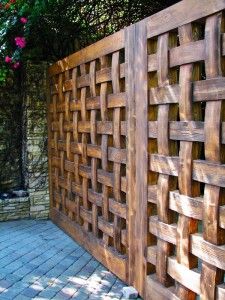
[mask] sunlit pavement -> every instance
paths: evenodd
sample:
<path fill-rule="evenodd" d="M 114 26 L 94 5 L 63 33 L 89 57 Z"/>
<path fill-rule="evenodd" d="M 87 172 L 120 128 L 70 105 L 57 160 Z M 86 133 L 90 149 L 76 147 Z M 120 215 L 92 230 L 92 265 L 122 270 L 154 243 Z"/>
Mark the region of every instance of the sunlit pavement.
<path fill-rule="evenodd" d="M 0 223 L 0 299 L 14 300 L 39 299 L 77 299 L 81 300 L 86 299 L 122 299 L 122 288 L 126 285 L 98 262 L 92 256 L 57 227 L 50 221 L 44 221 L 24 220 L 19 221 Z"/>

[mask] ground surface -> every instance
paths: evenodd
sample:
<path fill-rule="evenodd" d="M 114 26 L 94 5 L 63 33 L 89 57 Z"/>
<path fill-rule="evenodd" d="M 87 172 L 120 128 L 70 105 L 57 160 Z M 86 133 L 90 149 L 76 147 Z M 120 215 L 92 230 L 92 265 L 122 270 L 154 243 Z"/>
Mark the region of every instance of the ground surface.
<path fill-rule="evenodd" d="M 0 223 L 0 299 L 3 300 L 49 299 L 77 299 L 81 300 L 88 299 L 121 299 L 121 293 L 122 287 L 126 285 L 105 268 L 81 247 L 52 223 L 49 221 L 38 221 L 24 220 L 22 221 Z"/>

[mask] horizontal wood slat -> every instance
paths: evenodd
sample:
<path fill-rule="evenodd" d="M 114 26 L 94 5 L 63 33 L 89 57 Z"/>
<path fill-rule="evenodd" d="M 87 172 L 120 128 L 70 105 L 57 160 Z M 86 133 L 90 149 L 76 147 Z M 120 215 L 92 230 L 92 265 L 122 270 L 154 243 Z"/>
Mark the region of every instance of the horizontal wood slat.
<path fill-rule="evenodd" d="M 222 78 L 217 78 L 209 79 L 201 81 L 196 81 L 191 84 L 193 91 L 193 102 L 203 102 L 213 100 L 223 100 L 225 97 L 225 78 L 221 77 Z M 168 104 L 178 103 L 180 98 L 180 86 L 177 84 L 156 88 L 151 88 L 149 92 L 149 100 L 151 105 Z"/>
<path fill-rule="evenodd" d="M 154 15 L 148 18 L 147 23 L 147 37 L 150 38 L 154 36 L 159 35 L 163 33 L 171 30 L 177 27 L 191 22 L 217 12 L 224 9 L 225 5 L 223 0 L 212 0 L 214 1 L 203 0 L 200 2 L 193 0 L 187 1 L 181 1 L 177 4 L 157 13 Z"/>
<path fill-rule="evenodd" d="M 52 76 L 58 74 L 75 67 L 84 63 L 106 55 L 119 50 L 123 48 L 124 46 L 124 30 L 122 30 L 93 44 L 85 48 L 54 64 L 49 68 L 49 72 L 50 76 Z"/>

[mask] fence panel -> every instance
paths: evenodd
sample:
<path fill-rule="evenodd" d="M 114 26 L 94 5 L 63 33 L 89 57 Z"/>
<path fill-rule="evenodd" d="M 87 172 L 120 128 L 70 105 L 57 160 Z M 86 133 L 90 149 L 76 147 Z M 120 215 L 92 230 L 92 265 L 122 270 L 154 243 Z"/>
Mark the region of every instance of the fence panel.
<path fill-rule="evenodd" d="M 135 286 L 144 299 L 196 299 L 198 294 L 204 299 L 225 299 L 225 284 L 224 280 L 225 262 L 225 104 L 225 43 L 224 0 L 183 0 L 177 4 L 94 44 L 52 65 L 49 70 L 51 91 L 49 107 L 49 170 L 52 220 L 73 237 L 107 267 L 124 281 Z"/>
<path fill-rule="evenodd" d="M 224 279 L 225 261 L 225 226 L 224 219 L 225 189 L 225 165 L 223 132 L 225 116 L 224 105 L 225 94 L 224 61 L 224 21 L 222 11 L 214 12 L 215 7 L 222 10 L 221 1 L 184 1 L 155 16 L 150 17 L 147 23 L 149 92 L 148 98 L 149 173 L 148 200 L 150 213 L 148 226 L 150 235 L 147 259 L 152 274 L 147 277 L 146 287 L 148 299 L 196 299 L 197 294 L 203 299 L 225 299 Z M 160 18 L 166 20 L 161 27 Z"/>
<path fill-rule="evenodd" d="M 125 83 L 126 66 L 125 61 L 125 31 L 123 30 L 71 56 L 58 64 L 54 65 L 50 68 L 51 84 L 51 100 L 49 118 L 51 128 L 49 141 L 50 145 L 51 173 L 52 203 L 51 218 L 82 244 L 95 256 L 122 279 L 127 281 L 127 217 L 128 213 L 126 169 L 127 161 L 127 146 L 129 142 L 127 138 L 127 113 L 129 113 Z"/>

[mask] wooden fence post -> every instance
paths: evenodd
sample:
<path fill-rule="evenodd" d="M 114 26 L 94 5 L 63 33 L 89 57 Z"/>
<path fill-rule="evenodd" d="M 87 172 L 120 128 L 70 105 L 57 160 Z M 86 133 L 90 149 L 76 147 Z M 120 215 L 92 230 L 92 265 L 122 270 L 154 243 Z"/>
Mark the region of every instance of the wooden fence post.
<path fill-rule="evenodd" d="M 147 45 L 146 24 L 145 20 L 140 22 L 135 25 L 135 58 L 134 63 L 135 73 L 134 72 L 135 87 L 136 123 L 136 197 L 135 206 L 136 210 L 135 235 L 135 272 L 134 285 L 140 293 L 142 297 L 145 297 L 145 283 L 147 267 L 146 260 L 147 236 L 147 190 L 148 182 L 147 184 L 148 168 L 148 155 L 147 151 L 148 147 L 148 106 L 147 83 Z"/>
<path fill-rule="evenodd" d="M 127 233 L 128 254 L 127 276 L 129 284 L 133 284 L 135 280 L 135 269 L 136 247 L 135 249 L 136 242 L 134 233 L 135 231 L 136 216 L 136 212 L 137 200 L 135 186 L 136 188 L 136 168 L 135 155 L 136 151 L 135 134 L 136 123 L 135 112 L 135 83 L 134 79 L 135 65 L 134 67 L 135 53 L 134 49 L 135 41 L 135 24 L 125 29 L 125 51 L 126 73 L 125 77 L 126 79 L 126 83 L 127 101 L 126 105 L 127 109 L 127 167 L 126 171 L 127 181 Z"/>

